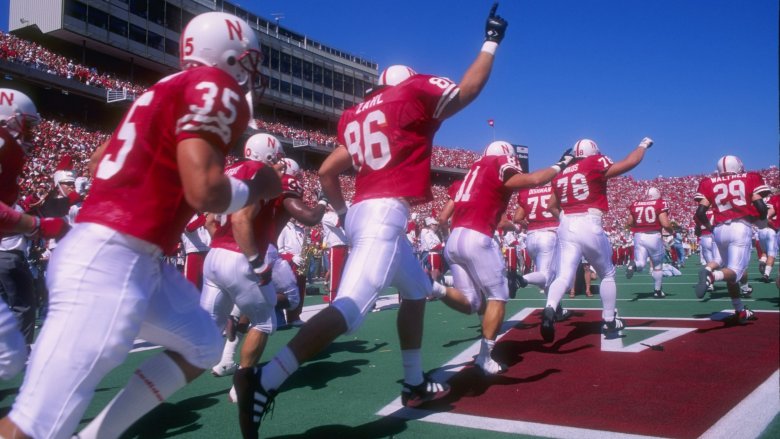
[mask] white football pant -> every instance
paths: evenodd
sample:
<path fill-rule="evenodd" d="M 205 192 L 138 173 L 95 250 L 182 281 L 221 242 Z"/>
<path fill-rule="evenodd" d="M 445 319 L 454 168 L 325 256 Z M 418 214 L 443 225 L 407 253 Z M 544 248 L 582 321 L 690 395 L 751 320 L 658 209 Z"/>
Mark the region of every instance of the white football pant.
<path fill-rule="evenodd" d="M 612 321 L 614 317 L 616 300 L 615 269 L 611 259 L 612 249 L 610 242 L 602 226 L 602 216 L 589 213 L 587 214 L 561 214 L 561 220 L 558 230 L 557 259 L 557 271 L 556 278 L 549 287 L 547 305 L 556 308 L 563 296 L 572 284 L 582 257 L 585 258 L 601 279 L 599 290 L 602 303 L 602 318 L 607 321 Z"/>
<path fill-rule="evenodd" d="M 527 250 L 533 260 L 536 271 L 525 275 L 524 278 L 528 283 L 539 287 L 545 289 L 551 284 L 555 276 L 554 265 L 555 255 L 555 251 L 557 243 L 557 234 L 556 230 L 540 230 L 529 232 L 527 236 Z"/>
<path fill-rule="evenodd" d="M 735 272 L 737 281 L 741 279 L 749 263 L 752 249 L 752 229 L 750 224 L 740 220 L 718 224 L 713 231 L 714 240 L 716 244 L 723 261 L 722 266 Z"/>
<path fill-rule="evenodd" d="M 362 323 L 365 316 L 372 308 L 380 292 L 389 286 L 397 288 L 403 300 L 423 300 L 432 291 L 432 282 L 424 272 L 405 235 L 409 208 L 406 202 L 393 198 L 363 200 L 350 207 L 346 219 L 346 231 L 350 247 L 337 297 L 332 303 L 344 316 L 349 332 L 355 331 Z"/>
<path fill-rule="evenodd" d="M 509 292 L 506 270 L 500 246 L 493 237 L 467 228 L 458 227 L 453 229 L 446 243 L 444 254 L 450 266 L 453 278 L 453 286 L 464 294 L 471 304 L 471 313 L 476 312 L 481 307 L 483 294 L 488 300 L 507 301 Z"/>
<path fill-rule="evenodd" d="M 48 270 L 47 283 L 50 293 L 49 310 L 45 324 L 34 346 L 23 385 L 9 417 L 26 433 L 36 438 L 71 438 L 99 383 L 106 374 L 125 360 L 137 336 L 182 355 L 191 364 L 204 370 L 219 361 L 222 348 L 222 337 L 208 314 L 199 307 L 197 289 L 172 266 L 162 262 L 161 251 L 157 246 L 97 224 L 79 223 L 70 231 L 53 252 Z"/>
<path fill-rule="evenodd" d="M 634 260 L 637 272 L 642 272 L 649 256 L 649 258 L 653 266 L 652 276 L 654 280 L 654 290 L 661 290 L 663 277 L 662 266 L 665 254 L 665 248 L 662 237 L 660 232 L 654 232 L 648 233 L 640 232 L 634 234 Z"/>
<path fill-rule="evenodd" d="M 0 299 L 0 380 L 7 380 L 13 378 L 24 366 L 27 354 L 27 348 L 24 338 L 19 330 L 19 322 L 13 313 L 2 299 Z"/>
<path fill-rule="evenodd" d="M 705 265 L 711 262 L 716 263 L 720 266 L 722 262 L 721 256 L 712 234 L 702 235 L 700 238 L 700 247 L 701 257 Z"/>
<path fill-rule="evenodd" d="M 777 257 L 778 248 L 777 241 L 777 234 L 775 230 L 770 227 L 766 227 L 758 230 L 758 239 L 762 248 L 767 256 L 775 258 Z"/>

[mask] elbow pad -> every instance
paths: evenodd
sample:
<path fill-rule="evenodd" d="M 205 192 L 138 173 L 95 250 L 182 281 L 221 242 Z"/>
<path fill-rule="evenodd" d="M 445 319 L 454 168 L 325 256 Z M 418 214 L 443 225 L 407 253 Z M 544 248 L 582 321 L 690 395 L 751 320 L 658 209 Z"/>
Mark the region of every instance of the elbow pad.
<path fill-rule="evenodd" d="M 704 227 L 708 229 L 711 229 L 712 227 L 706 214 L 708 207 L 700 204 L 697 208 L 695 215 L 699 220 Z"/>
<path fill-rule="evenodd" d="M 768 208 L 763 199 L 758 199 L 752 201 L 753 206 L 756 208 L 759 214 L 759 220 L 763 220 L 767 219 L 768 212 Z"/>

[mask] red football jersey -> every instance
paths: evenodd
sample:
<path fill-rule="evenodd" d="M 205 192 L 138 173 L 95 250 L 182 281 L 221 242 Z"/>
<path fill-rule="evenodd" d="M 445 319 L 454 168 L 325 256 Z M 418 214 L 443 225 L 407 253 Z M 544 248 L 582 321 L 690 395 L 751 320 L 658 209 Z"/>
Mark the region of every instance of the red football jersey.
<path fill-rule="evenodd" d="M 560 203 L 561 209 L 567 214 L 587 212 L 592 207 L 606 213 L 609 209 L 607 195 L 607 180 L 605 176 L 606 171 L 612 166 L 613 162 L 609 157 L 599 154 L 579 160 L 565 169 L 553 179 L 552 184 L 554 192 Z"/>
<path fill-rule="evenodd" d="M 633 233 L 637 233 L 660 232 L 662 228 L 659 217 L 662 212 L 669 213 L 669 208 L 667 202 L 662 199 L 651 201 L 635 201 L 629 207 L 629 212 L 635 223 L 630 228 Z"/>
<path fill-rule="evenodd" d="M 704 228 L 701 222 L 695 214 L 694 219 L 695 227 L 699 229 L 702 235 L 710 235 L 712 234 L 711 230 Z M 706 212 L 706 215 L 711 226 L 714 224 L 714 214 L 712 209 L 708 209 Z"/>
<path fill-rule="evenodd" d="M 780 194 L 776 194 L 770 197 L 767 204 L 773 208 L 776 214 L 773 218 L 769 220 L 768 225 L 775 230 L 780 230 Z"/>
<path fill-rule="evenodd" d="M 545 229 L 557 228 L 559 224 L 559 220 L 547 210 L 549 200 L 552 195 L 552 186 L 548 183 L 543 186 L 535 188 L 525 188 L 520 190 L 517 197 L 518 205 L 524 209 L 525 213 L 525 218 L 528 223 L 527 230 L 529 231 Z"/>
<path fill-rule="evenodd" d="M 212 238 L 210 246 L 213 248 L 221 248 L 241 253 L 241 251 L 234 237 L 232 227 L 231 215 L 219 215 L 219 222 Z M 261 206 L 261 210 L 255 217 L 252 225 L 253 231 L 260 254 L 264 255 L 269 242 L 268 237 L 268 227 L 269 223 L 261 213 L 267 203 L 260 200 Z M 225 174 L 240 179 L 248 179 L 255 175 L 265 165 L 261 162 L 249 160 L 243 160 L 229 166 L 225 170 Z"/>
<path fill-rule="evenodd" d="M 455 205 L 452 222 L 452 228 L 462 227 L 477 231 L 492 237 L 502 215 L 506 210 L 513 191 L 505 187 L 503 183 L 515 174 L 522 172 L 521 166 L 514 157 L 506 156 L 484 156 L 474 163 L 467 174 L 454 197 Z"/>
<path fill-rule="evenodd" d="M 0 201 L 10 206 L 16 203 L 19 193 L 18 179 L 22 172 L 26 158 L 24 150 L 5 128 L 0 127 Z"/>
<path fill-rule="evenodd" d="M 697 196 L 706 198 L 710 204 L 710 208 L 714 211 L 715 225 L 731 220 L 742 219 L 752 222 L 758 219 L 758 212 L 751 202 L 754 194 L 762 195 L 768 193 L 769 189 L 760 175 L 754 172 L 724 175 L 704 178 L 699 184 Z"/>
<path fill-rule="evenodd" d="M 404 197 L 413 205 L 432 200 L 430 184 L 430 165 L 433 136 L 441 125 L 440 113 L 459 91 L 458 85 L 447 79 L 426 75 L 415 75 L 395 86 L 381 88 L 366 97 L 363 103 L 344 111 L 338 123 L 339 142 L 347 148 L 352 157 L 353 165 L 357 172 L 355 184 L 356 189 L 353 202 L 377 198 Z"/>
<path fill-rule="evenodd" d="M 449 199 L 454 200 L 457 193 L 460 189 L 463 180 L 457 180 L 451 184 L 447 191 L 447 192 Z"/>
<path fill-rule="evenodd" d="M 174 251 L 186 224 L 195 211 L 185 201 L 176 157 L 178 143 L 189 138 L 203 138 L 225 154 L 247 127 L 250 111 L 243 92 L 233 78 L 221 70 L 211 67 L 197 67 L 164 78 L 139 97 L 132 106 L 111 138 L 95 173 L 94 182 L 77 218 L 77 222 L 89 222 L 101 224 L 160 246 L 166 254 Z"/>
<path fill-rule="evenodd" d="M 282 194 L 278 197 L 266 203 L 258 215 L 265 217 L 265 221 L 268 225 L 266 232 L 269 242 L 275 245 L 280 234 L 291 217 L 284 206 L 284 200 L 288 198 L 303 198 L 303 189 L 301 183 L 294 177 L 286 174 L 282 176 Z"/>

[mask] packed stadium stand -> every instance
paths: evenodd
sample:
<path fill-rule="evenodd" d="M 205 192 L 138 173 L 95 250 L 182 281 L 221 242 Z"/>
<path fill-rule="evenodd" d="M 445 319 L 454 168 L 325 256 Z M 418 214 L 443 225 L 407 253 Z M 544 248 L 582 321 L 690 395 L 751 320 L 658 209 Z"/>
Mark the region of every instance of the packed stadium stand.
<path fill-rule="evenodd" d="M 91 55 L 95 59 L 103 62 L 100 67 L 81 63 L 42 44 L 47 42 L 69 54 L 75 53 L 73 47 L 40 35 L 39 31 L 24 29 L 18 33 L 32 36 L 42 42 L 29 40 L 12 34 L 0 32 L 0 69 L 3 73 L 0 83 L 3 87 L 19 88 L 30 94 L 38 103 L 39 110 L 45 118 L 39 129 L 37 144 L 25 168 L 21 195 L 24 206 L 34 203 L 37 190 L 52 185 L 51 176 L 60 160 L 66 156 L 72 159 L 76 171 L 83 175 L 90 155 L 110 134 L 131 101 L 146 89 L 148 82 L 138 82 L 117 72 L 128 71 L 153 83 L 155 72 L 138 66 L 106 63 L 104 59 Z M 302 107 L 298 117 L 289 101 L 286 105 L 257 108 L 259 129 L 280 137 L 289 156 L 297 160 L 303 167 L 307 201 L 312 201 L 318 190 L 316 169 L 328 153 L 337 143 L 333 120 L 329 112 L 323 112 L 319 121 L 311 116 L 311 109 Z M 622 230 L 628 214 L 627 207 L 630 202 L 639 198 L 649 186 L 657 187 L 670 204 L 671 218 L 683 227 L 691 227 L 694 208 L 693 195 L 702 174 L 682 177 L 667 177 L 638 181 L 630 177 L 620 177 L 611 181 L 608 192 L 611 209 L 604 221 L 608 230 Z M 432 154 L 433 201 L 413 208 L 420 217 L 435 216 L 447 200 L 447 186 L 462 176 L 480 154 L 463 148 L 434 147 Z M 777 187 L 780 183 L 777 166 L 760 171 L 770 186 Z M 119 102 L 109 103 L 103 99 L 107 91 L 125 92 Z M 348 199 L 354 193 L 352 176 L 345 176 L 342 180 Z M 41 74 L 35 77 L 20 75 L 20 67 L 34 70 Z M 74 83 L 94 91 L 88 93 Z"/>

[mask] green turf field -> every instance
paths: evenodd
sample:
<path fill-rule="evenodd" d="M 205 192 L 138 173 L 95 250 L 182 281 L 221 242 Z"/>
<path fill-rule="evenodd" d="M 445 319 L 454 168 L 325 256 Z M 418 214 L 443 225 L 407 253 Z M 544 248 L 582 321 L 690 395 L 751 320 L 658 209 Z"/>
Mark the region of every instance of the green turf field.
<path fill-rule="evenodd" d="M 261 436 L 279 438 L 390 438 L 617 437 L 616 433 L 626 433 L 628 437 L 664 436 L 659 433 L 649 435 L 616 428 L 609 432 L 575 423 L 572 416 L 564 415 L 543 423 L 525 421 L 520 414 L 508 428 L 493 417 L 475 416 L 445 417 L 463 409 L 436 408 L 411 411 L 399 410 L 394 402 L 399 395 L 402 373 L 395 327 L 396 307 L 382 299 L 382 311 L 368 314 L 364 325 L 353 335 L 341 337 L 315 360 L 306 364 L 286 383 L 276 401 L 275 411 L 262 423 Z M 507 306 L 508 331 L 495 348 L 508 358 L 514 358 L 507 378 L 484 378 L 467 366 L 480 335 L 477 317 L 458 314 L 439 302 L 428 303 L 422 361 L 426 369 L 437 369 L 446 364 L 464 397 L 453 405 L 469 403 L 479 409 L 510 412 L 562 402 L 583 401 L 582 409 L 591 419 L 612 417 L 610 403 L 628 410 L 643 410 L 645 399 L 664 398 L 665 404 L 682 407 L 701 404 L 701 400 L 687 400 L 686 385 L 664 392 L 665 376 L 657 377 L 658 395 L 644 394 L 631 400 L 612 399 L 589 403 L 590 390 L 571 392 L 572 387 L 558 388 L 542 385 L 564 375 L 590 380 L 589 371 L 609 369 L 613 363 L 608 358 L 629 358 L 626 353 L 598 352 L 591 342 L 575 349 L 566 340 L 543 346 L 539 336 L 537 310 L 522 310 L 544 306 L 544 297 L 533 287 L 521 290 Z M 732 307 L 723 284 L 704 300 L 697 300 L 692 289 L 699 266 L 697 256 L 690 258 L 682 276 L 664 279 L 665 299 L 652 299 L 652 278 L 641 272 L 629 281 L 618 268 L 618 309 L 630 324 L 651 326 L 650 320 L 681 319 L 683 327 L 694 317 L 708 327 L 697 332 L 698 341 L 726 335 L 729 342 L 710 361 L 739 361 L 739 352 L 763 329 L 775 328 L 780 302 L 776 286 L 759 282 L 755 261 L 748 272 L 755 292 L 745 303 L 759 314 L 759 320 L 746 327 L 724 327 L 709 317 Z M 123 438 L 240 438 L 235 406 L 226 400 L 231 378 L 217 378 L 205 374 L 138 422 Z M 101 383 L 83 421 L 82 426 L 99 412 L 123 385 L 136 365 L 159 350 L 150 349 L 132 353 L 125 364 L 107 376 Z M 599 296 L 564 299 L 564 305 L 581 312 L 580 321 L 565 327 L 565 331 L 585 328 L 586 340 L 598 342 L 593 314 L 584 310 L 600 308 Z M 721 427 L 708 430 L 707 437 L 717 437 L 730 427 L 759 424 L 762 429 L 767 424 L 752 411 L 733 412 L 727 407 L 718 409 L 740 416 L 724 417 Z M 777 417 L 780 395 L 774 394 L 774 403 L 767 405 L 772 421 L 764 431 L 731 437 L 780 438 L 780 422 Z M 674 358 L 690 337 L 646 344 L 667 346 L 664 351 L 647 352 L 665 361 L 664 367 L 675 367 Z M 5 414 L 13 401 L 21 381 L 21 377 L 0 384 L 0 413 Z M 286 328 L 272 336 L 262 361 L 266 361 L 298 331 Z M 778 371 L 778 333 L 773 329 L 760 339 L 775 348 L 766 350 L 771 371 Z M 627 333 L 621 344 L 638 344 L 665 331 L 646 327 L 649 331 Z M 534 373 L 542 355 L 558 364 L 553 373 Z M 620 371 L 627 387 L 633 379 L 648 379 L 648 373 L 637 369 L 636 375 L 625 374 L 627 365 Z M 590 349 L 590 359 L 572 361 L 578 349 Z M 321 296 L 307 296 L 306 305 L 322 305 Z M 499 400 L 486 397 L 499 390 L 510 397 Z M 658 427 L 670 422 L 685 422 L 658 416 Z M 567 321 L 558 324 L 560 337 Z M 762 352 L 752 352 L 753 358 L 761 358 Z M 746 364 L 744 374 L 754 371 Z M 763 382 L 769 375 L 754 378 Z"/>

